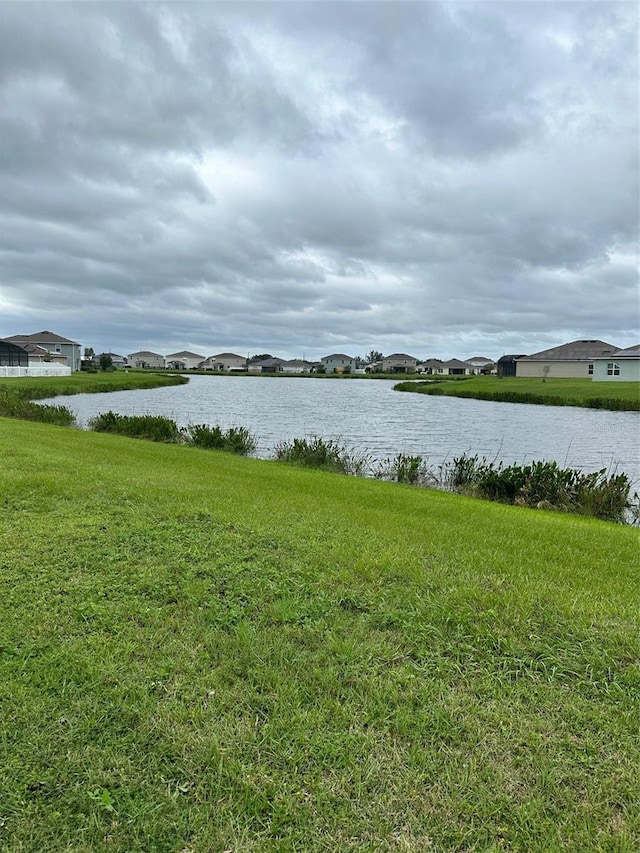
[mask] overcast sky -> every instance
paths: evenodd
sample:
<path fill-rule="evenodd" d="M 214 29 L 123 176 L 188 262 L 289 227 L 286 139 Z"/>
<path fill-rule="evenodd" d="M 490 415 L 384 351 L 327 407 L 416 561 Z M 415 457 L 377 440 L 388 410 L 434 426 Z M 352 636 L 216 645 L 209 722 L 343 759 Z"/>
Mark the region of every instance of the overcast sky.
<path fill-rule="evenodd" d="M 639 341 L 638 243 L 639 180 L 638 13 L 637 3 L 509 2 L 59 3 L 1 2 L 0 7 L 1 290 L 0 337 L 48 329 L 97 349 L 125 354 L 145 348 L 165 354 L 186 348 L 206 356 L 223 351 L 315 358 L 332 352 L 401 351 L 420 357 L 497 357 L 508 352 L 532 352 L 578 338 L 600 338 L 623 347 Z"/>

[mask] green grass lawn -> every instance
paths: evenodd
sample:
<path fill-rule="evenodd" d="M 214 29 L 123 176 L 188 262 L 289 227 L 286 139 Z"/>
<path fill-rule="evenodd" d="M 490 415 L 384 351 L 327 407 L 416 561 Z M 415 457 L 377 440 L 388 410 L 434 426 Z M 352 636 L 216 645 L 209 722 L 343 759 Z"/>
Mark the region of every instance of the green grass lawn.
<path fill-rule="evenodd" d="M 90 373 L 76 372 L 69 376 L 55 377 L 0 378 L 0 392 L 5 391 L 14 392 L 24 398 L 34 400 L 53 396 L 135 389 L 147 389 L 176 384 L 183 384 L 188 381 L 179 375 L 159 374 L 146 372 L 124 371 Z"/>
<path fill-rule="evenodd" d="M 218 851 L 636 851 L 640 845 L 640 592 L 636 529 L 559 514 L 513 508 L 421 489 L 310 471 L 212 452 L 0 418 L 0 584 L 1 708 L 0 849 L 10 851 L 155 851 L 187 853 Z"/>
<path fill-rule="evenodd" d="M 545 381 L 535 378 L 476 376 L 457 382 L 445 382 L 439 383 L 419 382 L 399 383 L 397 390 L 436 395 L 445 395 L 507 402 L 534 403 L 549 405 L 591 407 L 618 410 L 640 410 L 640 382 L 594 382 L 590 379 L 560 379 L 550 378 Z"/>

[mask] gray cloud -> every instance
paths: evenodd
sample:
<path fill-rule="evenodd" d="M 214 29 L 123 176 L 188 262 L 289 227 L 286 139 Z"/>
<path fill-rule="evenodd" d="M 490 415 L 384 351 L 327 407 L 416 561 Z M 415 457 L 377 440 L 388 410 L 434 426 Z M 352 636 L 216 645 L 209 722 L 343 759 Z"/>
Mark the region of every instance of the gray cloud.
<path fill-rule="evenodd" d="M 601 337 L 624 346 L 638 338 L 638 9 L 627 3 L 345 3 L 4 4 L 0 37 L 1 336 L 50 328 L 98 349 L 129 352 L 139 348 L 262 351 L 319 356 L 329 350 L 402 349 L 420 355 L 499 355 L 505 351 L 531 351 L 575 337 Z"/>

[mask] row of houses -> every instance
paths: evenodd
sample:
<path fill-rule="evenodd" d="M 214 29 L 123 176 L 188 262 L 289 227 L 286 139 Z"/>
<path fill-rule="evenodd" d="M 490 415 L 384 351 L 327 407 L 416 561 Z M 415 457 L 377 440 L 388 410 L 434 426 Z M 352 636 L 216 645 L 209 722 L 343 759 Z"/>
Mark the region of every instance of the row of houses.
<path fill-rule="evenodd" d="M 405 353 L 392 353 L 371 364 L 364 363 L 362 359 L 342 353 L 332 353 L 315 362 L 302 359 L 289 360 L 275 357 L 249 359 L 231 352 L 223 352 L 208 357 L 189 351 L 174 352 L 165 356 L 151 351 L 140 351 L 124 356 L 106 352 L 115 367 L 154 368 L 185 370 L 199 369 L 220 372 L 278 373 L 300 374 L 307 373 L 364 373 L 447 375 L 495 374 L 502 376 L 549 378 L 591 378 L 597 381 L 640 381 L 640 344 L 624 349 L 600 340 L 577 340 L 532 354 L 505 354 L 495 363 L 489 358 L 478 356 L 465 361 L 453 359 L 447 361 L 434 358 L 421 361 Z M 4 368 L 46 368 L 48 372 L 80 370 L 82 365 L 80 344 L 47 330 L 29 335 L 16 335 L 0 340 L 0 366 Z"/>
<path fill-rule="evenodd" d="M 491 373 L 496 367 L 491 359 L 480 357 L 465 362 L 454 359 L 447 361 L 436 359 L 421 361 L 405 353 L 393 353 L 375 362 L 368 364 L 358 357 L 340 353 L 334 353 L 323 357 L 317 362 L 298 359 L 288 360 L 276 357 L 254 360 L 232 353 L 221 353 L 205 358 L 201 355 L 188 351 L 182 351 L 164 356 L 150 351 L 140 351 L 124 357 L 109 352 L 113 365 L 143 368 L 163 368 L 183 370 L 195 369 L 228 372 L 238 371 L 254 373 L 267 372 L 302 373 L 358 373 L 362 374 L 374 372 L 389 373 L 419 373 L 458 374 Z"/>

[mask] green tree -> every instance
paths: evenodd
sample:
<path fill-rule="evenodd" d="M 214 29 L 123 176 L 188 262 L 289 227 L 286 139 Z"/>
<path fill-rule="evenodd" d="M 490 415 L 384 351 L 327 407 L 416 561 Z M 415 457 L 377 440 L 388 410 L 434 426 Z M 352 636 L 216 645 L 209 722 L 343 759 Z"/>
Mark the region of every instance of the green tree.
<path fill-rule="evenodd" d="M 113 367 L 112 357 L 106 353 L 102 353 L 99 358 L 99 362 L 101 371 L 105 372 L 109 370 Z"/>

